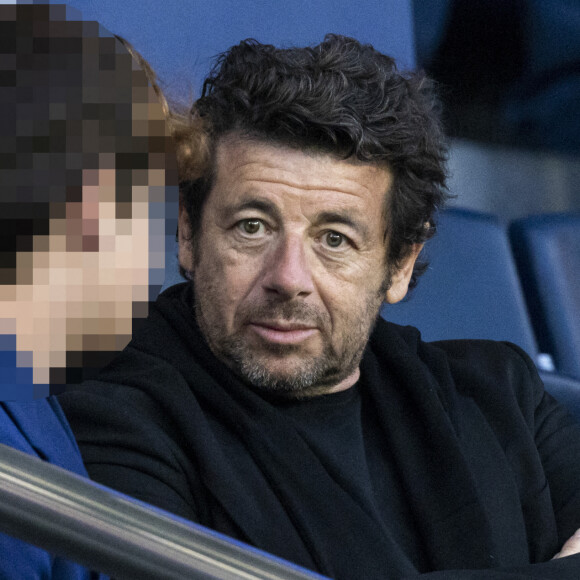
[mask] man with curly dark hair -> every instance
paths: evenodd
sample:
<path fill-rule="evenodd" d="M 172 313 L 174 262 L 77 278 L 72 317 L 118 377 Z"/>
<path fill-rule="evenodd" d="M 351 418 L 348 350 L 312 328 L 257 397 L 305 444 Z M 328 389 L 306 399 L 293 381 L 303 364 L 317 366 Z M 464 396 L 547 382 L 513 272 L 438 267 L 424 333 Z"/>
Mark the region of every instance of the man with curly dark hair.
<path fill-rule="evenodd" d="M 159 298 L 148 322 L 116 361 L 82 391 L 61 398 L 92 478 L 329 576 L 340 579 L 398 578 L 447 569 L 445 578 L 466 578 L 488 569 L 490 577 L 534 574 L 562 578 L 577 578 L 579 564 L 576 556 L 547 563 L 580 525 L 580 430 L 543 388 L 530 359 L 515 346 L 485 341 L 422 342 L 417 329 L 389 324 L 377 316 L 381 303 L 401 300 L 420 271 L 415 264 L 424 243 L 435 231 L 434 212 L 445 202 L 445 146 L 429 82 L 420 75 L 399 73 L 392 59 L 351 38 L 329 35 L 318 47 L 281 49 L 246 40 L 221 56 L 190 113 L 173 118 L 182 179 L 179 224 L 179 262 L 188 282 L 172 287 Z M 561 556 L 578 551 L 575 538 L 564 546 Z"/>

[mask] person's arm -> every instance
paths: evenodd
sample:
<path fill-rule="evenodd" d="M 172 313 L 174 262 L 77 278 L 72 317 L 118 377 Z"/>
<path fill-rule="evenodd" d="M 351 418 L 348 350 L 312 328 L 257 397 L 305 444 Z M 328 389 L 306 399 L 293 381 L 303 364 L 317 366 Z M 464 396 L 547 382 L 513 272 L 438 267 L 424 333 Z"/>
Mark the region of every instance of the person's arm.
<path fill-rule="evenodd" d="M 550 494 L 557 527 L 559 544 L 560 548 L 570 539 L 574 545 L 573 536 L 580 527 L 580 426 L 567 410 L 545 391 L 535 367 L 530 359 L 525 355 L 524 360 L 528 366 L 533 387 L 535 404 L 534 423 L 534 438 L 550 490 Z"/>
<path fill-rule="evenodd" d="M 419 579 L 424 580 L 546 580 L 577 580 L 580 576 L 580 530 L 578 530 L 564 545 L 558 554 L 549 562 L 539 563 L 515 568 L 505 569 L 469 570 L 450 570 L 433 572 L 407 578 L 403 580 Z"/>
<path fill-rule="evenodd" d="M 98 394 L 88 391 L 66 393 L 58 397 L 77 440 L 86 468 L 91 479 L 133 497 L 193 521 L 197 521 L 197 513 L 192 501 L 188 476 L 170 437 L 147 416 L 121 396 L 118 390 L 104 386 L 98 390 Z"/>
<path fill-rule="evenodd" d="M 530 420 L 530 426 L 533 430 L 537 448 L 540 455 L 550 490 L 561 547 L 551 560 L 508 569 L 464 570 L 449 570 L 428 573 L 416 576 L 426 580 L 528 580 L 532 579 L 555 580 L 578 580 L 580 576 L 580 426 L 556 400 L 545 392 L 542 382 L 531 359 L 517 347 L 509 345 L 521 358 L 527 368 L 521 376 L 519 385 L 515 386 L 517 396 L 523 400 L 531 397 L 534 413 Z M 527 408 L 528 402 L 521 405 Z"/>
<path fill-rule="evenodd" d="M 454 570 L 433 572 L 406 578 L 401 580 L 491 580 L 577 580 L 580 576 L 580 554 L 576 554 L 561 559 L 510 569 L 466 570 Z"/>

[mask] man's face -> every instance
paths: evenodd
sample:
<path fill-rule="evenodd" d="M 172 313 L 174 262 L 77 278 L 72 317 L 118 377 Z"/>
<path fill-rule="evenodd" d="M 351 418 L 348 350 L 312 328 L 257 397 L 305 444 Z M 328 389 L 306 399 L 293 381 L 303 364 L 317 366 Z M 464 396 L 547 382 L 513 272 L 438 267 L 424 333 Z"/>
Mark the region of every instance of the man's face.
<path fill-rule="evenodd" d="M 393 177 L 385 168 L 240 138 L 231 137 L 218 143 L 215 182 L 204 207 L 200 229 L 191 246 L 187 241 L 189 225 L 185 210 L 180 212 L 181 264 L 193 274 L 197 322 L 213 353 L 245 380 L 260 389 L 306 395 L 345 389 L 358 380 L 360 359 L 387 288 L 384 206 Z M 408 283 L 408 277 L 394 276 L 395 291 Z"/>

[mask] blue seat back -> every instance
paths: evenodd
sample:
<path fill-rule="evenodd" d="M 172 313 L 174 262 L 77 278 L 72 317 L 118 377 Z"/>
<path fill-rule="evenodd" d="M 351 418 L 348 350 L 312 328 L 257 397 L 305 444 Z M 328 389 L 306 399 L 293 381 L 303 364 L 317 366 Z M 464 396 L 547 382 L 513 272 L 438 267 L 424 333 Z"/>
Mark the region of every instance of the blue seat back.
<path fill-rule="evenodd" d="M 399 324 L 415 326 L 420 329 L 425 340 L 476 338 L 510 341 L 520 346 L 535 360 L 537 348 L 511 251 L 506 228 L 494 216 L 460 209 L 448 209 L 439 216 L 438 233 L 432 240 L 428 241 L 424 251 L 430 262 L 430 267 L 404 301 L 394 305 L 385 305 L 381 313 L 386 319 Z"/>
<path fill-rule="evenodd" d="M 580 423 L 580 381 L 573 378 L 553 373 L 549 373 L 541 372 L 540 375 L 544 384 L 546 391 L 550 393 L 556 400 L 566 407 L 570 414 Z"/>
<path fill-rule="evenodd" d="M 165 264 L 165 279 L 161 291 L 163 291 L 167 288 L 175 284 L 186 281 L 181 275 L 179 271 L 178 252 L 178 242 L 174 239 L 168 240 L 166 241 Z"/>
<path fill-rule="evenodd" d="M 510 227 L 510 236 L 529 310 L 531 314 L 536 334 L 541 349 L 552 354 L 558 372 L 580 378 L 580 213 L 574 214 L 550 214 L 529 217 L 513 222 Z"/>

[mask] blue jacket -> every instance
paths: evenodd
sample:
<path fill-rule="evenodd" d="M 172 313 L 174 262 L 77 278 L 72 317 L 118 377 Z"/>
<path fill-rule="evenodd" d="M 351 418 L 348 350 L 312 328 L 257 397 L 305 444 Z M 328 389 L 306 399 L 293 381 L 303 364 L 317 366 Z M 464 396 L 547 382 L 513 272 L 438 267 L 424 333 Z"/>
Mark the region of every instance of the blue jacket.
<path fill-rule="evenodd" d="M 17 402 L 0 402 L 0 442 L 81 475 L 87 475 L 74 437 L 59 404 L 55 398 L 51 398 Z M 41 549 L 4 534 L 0 534 L 0 580 L 28 580 L 41 579 L 64 580 L 83 580 L 99 577 L 89 572 L 82 566 L 52 555 Z"/>

